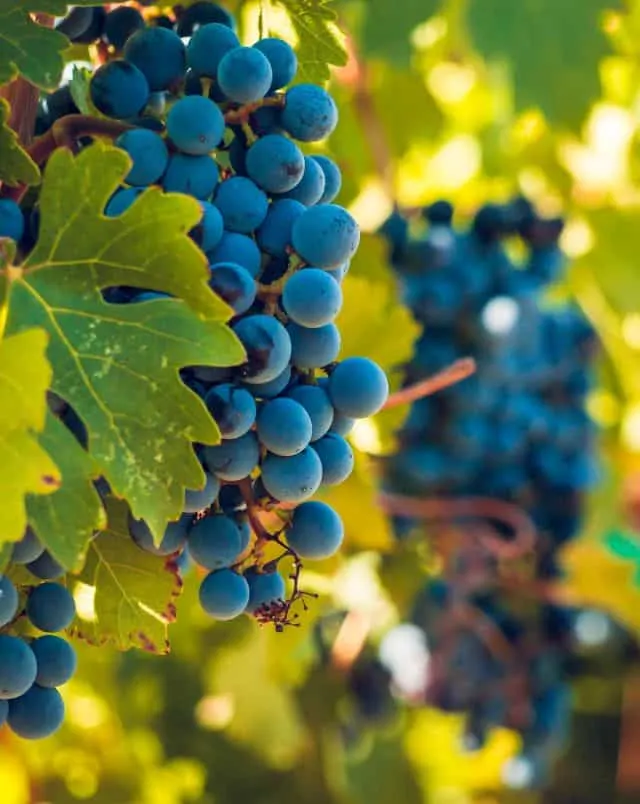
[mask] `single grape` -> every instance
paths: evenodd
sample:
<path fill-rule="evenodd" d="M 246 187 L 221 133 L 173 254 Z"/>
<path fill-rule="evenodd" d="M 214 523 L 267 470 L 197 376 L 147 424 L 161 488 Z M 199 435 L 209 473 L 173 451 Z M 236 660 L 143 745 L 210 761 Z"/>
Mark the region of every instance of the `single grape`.
<path fill-rule="evenodd" d="M 304 157 L 298 146 L 285 136 L 278 134 L 269 134 L 257 140 L 248 150 L 246 156 L 246 169 L 249 176 L 255 183 L 266 191 L 272 193 L 284 193 L 294 188 L 302 178 L 305 166 Z"/>
<path fill-rule="evenodd" d="M 205 473 L 206 481 L 204 488 L 200 489 L 187 489 L 185 495 L 184 512 L 188 514 L 193 514 L 205 509 L 212 505 L 217 499 L 221 487 L 218 479 L 212 473 Z"/>
<path fill-rule="evenodd" d="M 25 739 L 41 739 L 49 736 L 59 729 L 64 719 L 64 702 L 59 692 L 55 689 L 47 689 L 34 684 L 31 688 L 18 698 L 10 702 L 9 706 L 8 725 L 14 733 Z"/>
<path fill-rule="evenodd" d="M 244 267 L 253 278 L 258 276 L 261 266 L 261 256 L 259 248 L 250 237 L 233 232 L 225 232 L 218 246 L 213 251 L 207 251 L 207 256 L 211 265 L 219 263 L 234 263 Z"/>
<path fill-rule="evenodd" d="M 284 371 L 291 357 L 291 341 L 285 328 L 273 317 L 266 315 L 253 315 L 242 319 L 233 325 L 233 330 L 243 345 L 247 354 L 247 361 L 242 370 L 243 380 L 248 383 L 255 382 L 263 383 L 272 380 Z"/>
<path fill-rule="evenodd" d="M 256 233 L 256 240 L 261 250 L 275 257 L 287 258 L 287 249 L 291 246 L 293 224 L 305 209 L 304 205 L 294 199 L 277 199 L 270 204 L 266 217 Z"/>
<path fill-rule="evenodd" d="M 313 268 L 307 268 L 299 271 L 287 280 L 282 297 L 282 303 L 285 311 L 293 322 L 307 328 L 316 328 L 324 326 L 332 322 L 342 307 L 342 292 L 339 285 L 324 270 Z"/>
<path fill-rule="evenodd" d="M 306 206 L 311 206 L 317 204 L 323 196 L 325 187 L 325 175 L 321 167 L 313 157 L 304 156 L 305 166 L 302 178 L 298 184 L 291 190 L 284 194 L 284 197 L 296 200 Z"/>
<path fill-rule="evenodd" d="M 136 200 L 143 191 L 142 188 L 135 187 L 124 188 L 116 191 L 107 204 L 105 208 L 105 215 L 108 217 L 116 217 L 124 213 Z"/>
<path fill-rule="evenodd" d="M 199 201 L 203 212 L 203 216 L 199 224 L 190 231 L 190 235 L 202 251 L 208 252 L 216 248 L 221 242 L 224 232 L 224 226 L 221 214 L 217 208 L 212 203 L 205 201 Z"/>
<path fill-rule="evenodd" d="M 282 373 L 269 382 L 263 383 L 256 383 L 246 384 L 246 388 L 255 398 L 262 399 L 270 399 L 279 396 L 287 387 L 291 380 L 291 366 L 286 366 Z"/>
<path fill-rule="evenodd" d="M 354 467 L 354 456 L 352 448 L 344 438 L 334 433 L 330 432 L 314 443 L 313 447 L 322 462 L 322 485 L 340 485 L 350 476 Z"/>
<path fill-rule="evenodd" d="M 0 699 L 7 700 L 16 698 L 28 690 L 34 682 L 37 674 L 37 665 L 35 657 L 31 649 L 21 638 L 5 634 L 0 634 Z"/>
<path fill-rule="evenodd" d="M 359 228 L 356 222 L 344 208 L 333 204 L 324 204 L 307 208 L 293 226 L 292 239 L 293 247 L 307 263 L 322 268 L 332 268 L 351 258 L 358 246 L 360 238 Z"/>
<path fill-rule="evenodd" d="M 323 155 L 315 155 L 311 157 L 321 168 L 325 177 L 325 184 L 323 193 L 317 203 L 322 204 L 327 204 L 333 202 L 338 195 L 342 185 L 342 177 L 340 169 L 334 161 Z"/>
<path fill-rule="evenodd" d="M 211 573 L 205 577 L 201 585 L 199 593 L 200 603 L 205 612 L 216 619 L 225 621 L 233 619 L 245 611 L 250 597 L 249 585 L 244 577 L 228 569 L 222 569 Z"/>
<path fill-rule="evenodd" d="M 32 529 L 28 526 L 22 539 L 14 545 L 11 557 L 12 562 L 18 564 L 27 564 L 34 561 L 41 556 L 44 551 L 44 547 Z"/>
<path fill-rule="evenodd" d="M 124 55 L 128 62 L 136 66 L 146 77 L 150 90 L 154 92 L 167 90 L 183 78 L 186 70 L 186 53 L 185 46 L 180 38 L 175 32 L 159 27 L 149 27 L 138 31 L 127 40 L 124 49 Z"/>
<path fill-rule="evenodd" d="M 162 187 L 167 192 L 176 192 L 191 195 L 200 200 L 205 200 L 211 196 L 219 180 L 219 169 L 215 161 L 209 155 L 194 156 L 175 152 L 170 158 L 167 170 L 162 180 Z"/>
<path fill-rule="evenodd" d="M 335 103 L 327 91 L 321 87 L 313 84 L 298 84 L 287 91 L 285 98 L 285 104 L 282 114 L 282 123 L 284 128 L 295 139 L 305 142 L 309 142 L 321 140 L 329 136 L 336 127 L 338 120 L 338 111 Z"/>
<path fill-rule="evenodd" d="M 34 575 L 41 580 L 54 580 L 61 577 L 65 574 L 65 570 L 51 555 L 47 550 L 44 550 L 38 558 L 33 561 L 26 564 L 27 569 Z"/>
<path fill-rule="evenodd" d="M 191 515 L 185 514 L 176 521 L 168 523 L 159 546 L 155 544 L 153 536 L 146 522 L 136 519 L 130 512 L 128 521 L 130 534 L 134 542 L 143 550 L 157 556 L 168 556 L 181 550 L 185 544 L 188 532 L 193 520 Z"/>
<path fill-rule="evenodd" d="M 198 28 L 190 39 L 187 49 L 187 64 L 197 75 L 215 79 L 217 75 L 218 68 L 221 60 L 228 52 L 239 47 L 240 43 L 237 36 L 229 26 L 214 21 Z"/>
<path fill-rule="evenodd" d="M 334 411 L 333 421 L 330 428 L 329 432 L 333 432 L 340 436 L 345 437 L 351 432 L 355 424 L 356 419 L 346 416 L 338 411 Z"/>
<path fill-rule="evenodd" d="M 272 72 L 272 80 L 269 89 L 270 92 L 280 89 L 291 83 L 296 74 L 298 64 L 295 52 L 291 46 L 283 40 L 272 37 L 267 37 L 256 42 L 253 47 L 261 52 L 268 60 L 270 64 Z"/>
<path fill-rule="evenodd" d="M 196 156 L 208 154 L 218 146 L 223 137 L 225 125 L 223 116 L 217 105 L 207 98 L 199 95 L 191 95 L 180 98 L 171 108 L 166 118 L 167 132 L 168 136 L 179 151 L 187 154 Z"/>
<path fill-rule="evenodd" d="M 31 648 L 35 656 L 37 664 L 37 670 L 36 683 L 41 687 L 53 688 L 63 685 L 74 676 L 77 666 L 77 657 L 74 648 L 65 640 L 59 637 L 51 635 L 46 635 L 34 640 L 31 644 Z"/>
<path fill-rule="evenodd" d="M 292 350 L 291 362 L 297 368 L 302 370 L 327 366 L 335 361 L 340 351 L 341 341 L 339 331 L 333 323 L 312 329 L 291 322 L 286 327 L 291 340 Z"/>
<path fill-rule="evenodd" d="M 211 266 L 209 285 L 220 297 L 232 307 L 236 315 L 240 315 L 248 311 L 256 299 L 256 285 L 254 280 L 248 272 L 242 266 L 231 263 L 219 263 Z"/>
<path fill-rule="evenodd" d="M 70 625 L 75 615 L 75 604 L 71 593 L 62 584 L 46 582 L 31 589 L 26 607 L 26 614 L 31 623 L 41 631 L 52 632 L 62 631 Z"/>
<path fill-rule="evenodd" d="M 0 199 L 0 238 L 4 237 L 19 241 L 22 237 L 24 233 L 25 225 L 24 217 L 22 211 L 16 202 L 11 199 Z"/>
<path fill-rule="evenodd" d="M 217 423 L 223 438 L 230 439 L 236 439 L 248 432 L 255 422 L 256 416 L 256 406 L 255 399 L 247 389 L 241 388 L 229 383 L 215 385 L 208 392 L 204 401 L 211 415 Z"/>
<path fill-rule="evenodd" d="M 222 58 L 218 66 L 217 75 L 218 84 L 226 96 L 235 102 L 243 104 L 259 101 L 266 95 L 270 88 L 273 76 L 270 62 L 264 54 L 255 48 L 241 46 L 227 52 Z"/>
<path fill-rule="evenodd" d="M 118 50 L 122 49 L 130 36 L 137 31 L 145 27 L 145 23 L 144 19 L 138 10 L 129 6 L 123 6 L 112 10 L 107 14 L 103 34 L 107 42 Z"/>
<path fill-rule="evenodd" d="M 238 557 L 242 551 L 242 539 L 240 531 L 235 521 L 224 513 L 217 513 L 206 516 L 198 521 L 193 527 L 189 535 L 188 544 L 189 553 L 197 564 L 209 570 L 215 570 L 231 566 Z"/>
<path fill-rule="evenodd" d="M 236 482 L 250 475 L 258 464 L 259 458 L 259 450 L 257 438 L 253 432 L 249 432 L 240 437 L 230 440 L 224 440 L 218 445 L 205 447 L 203 453 L 207 468 L 222 480 Z"/>
<path fill-rule="evenodd" d="M 258 438 L 264 447 L 273 454 L 283 456 L 290 456 L 298 454 L 309 444 L 312 433 L 312 425 L 310 417 L 304 408 L 295 400 L 288 398 L 277 398 L 262 405 L 259 411 L 256 422 Z"/>
<path fill-rule="evenodd" d="M 96 108 L 106 116 L 121 119 L 132 118 L 140 114 L 149 101 L 150 91 L 148 82 L 144 74 L 133 64 L 120 59 L 116 59 L 103 64 L 94 72 L 90 84 L 90 94 L 92 102 Z"/>
<path fill-rule="evenodd" d="M 234 176 L 224 181 L 218 186 L 214 201 L 222 216 L 226 230 L 245 234 L 250 234 L 262 224 L 266 217 L 269 207 L 269 202 L 265 193 L 250 179 L 240 176 Z"/>
<path fill-rule="evenodd" d="M 309 415 L 312 423 L 312 430 L 311 443 L 315 442 L 327 433 L 333 422 L 334 410 L 330 400 L 325 390 L 317 385 L 300 385 L 288 391 L 287 396 L 293 399 L 303 406 Z"/>
<path fill-rule="evenodd" d="M 322 466 L 319 458 L 310 446 L 298 454 L 290 457 L 283 457 L 270 454 L 263 460 L 261 478 L 264 486 L 268 493 L 281 502 L 294 503 L 300 502 L 309 498 L 318 490 L 322 479 Z"/>
<path fill-rule="evenodd" d="M 0 575 L 0 628 L 6 625 L 14 619 L 18 609 L 18 593 L 14 585 L 8 577 Z"/>
<path fill-rule="evenodd" d="M 344 527 L 342 521 L 333 508 L 323 502 L 317 501 L 309 501 L 301 504 L 294 511 L 286 531 L 287 542 L 301 559 L 322 559 L 327 558 L 335 554 L 341 546 L 344 536 Z"/>
<path fill-rule="evenodd" d="M 145 186 L 157 182 L 164 173 L 168 164 L 169 156 L 164 140 L 155 132 L 142 128 L 136 128 L 123 133 L 115 141 L 115 145 L 126 151 L 133 161 L 133 166 L 125 178 L 128 184 L 136 186 Z M 122 11 L 129 7 L 122 7 Z"/>
<path fill-rule="evenodd" d="M 187 8 L 182 10 L 178 20 L 176 31 L 180 37 L 194 37 L 202 28 L 207 27 L 211 24 L 220 24 L 231 29 L 235 28 L 235 22 L 232 14 L 217 3 L 206 0 L 198 0 Z"/>
<path fill-rule="evenodd" d="M 364 418 L 372 415 L 380 409 L 386 401 L 389 390 L 388 380 L 380 367 L 371 360 L 361 357 L 351 357 L 342 361 L 333 371 L 329 379 L 329 395 L 335 408 L 345 415 L 354 418 Z"/>
<path fill-rule="evenodd" d="M 262 609 L 280 601 L 284 602 L 286 593 L 284 578 L 278 572 L 264 573 L 260 573 L 252 567 L 245 572 L 244 576 L 248 584 L 249 592 L 249 598 L 245 609 L 250 613 L 256 613 L 257 609 Z"/>
<path fill-rule="evenodd" d="M 86 7 L 77 6 L 70 8 L 65 16 L 57 21 L 54 26 L 55 30 L 67 36 L 71 42 L 75 42 L 87 32 L 93 22 L 93 12 L 98 10 L 103 12 L 106 19 L 106 13 L 103 8 L 97 9 Z M 99 37 L 102 32 L 102 29 L 92 37 L 91 42 Z"/>

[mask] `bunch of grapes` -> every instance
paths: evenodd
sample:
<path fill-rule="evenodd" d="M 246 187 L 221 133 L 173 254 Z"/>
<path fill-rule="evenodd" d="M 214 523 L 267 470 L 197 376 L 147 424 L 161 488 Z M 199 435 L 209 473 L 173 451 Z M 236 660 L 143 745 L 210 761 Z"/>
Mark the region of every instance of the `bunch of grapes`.
<path fill-rule="evenodd" d="M 207 479 L 203 488 L 186 491 L 183 516 L 171 523 L 157 546 L 146 523 L 129 516 L 130 536 L 140 548 L 180 564 L 188 558 L 205 571 L 200 588 L 201 605 L 214 619 L 229 620 L 247 613 L 280 629 L 296 620 L 290 606 L 305 595 L 298 585 L 302 560 L 328 558 L 338 550 L 344 537 L 341 517 L 325 502 L 310 500 L 321 486 L 341 484 L 352 472 L 354 457 L 346 437 L 357 419 L 375 414 L 387 400 L 388 384 L 382 369 L 364 356 L 338 361 L 342 340 L 334 321 L 342 305 L 341 283 L 360 239 L 357 224 L 347 211 L 333 202 L 341 187 L 339 166 L 322 154 L 305 155 L 298 144 L 324 140 L 337 124 L 337 106 L 323 87 L 305 83 L 293 84 L 298 64 L 294 50 L 284 41 L 267 37 L 246 48 L 239 43 L 232 17 L 215 3 L 196 3 L 178 17 L 145 18 L 130 5 L 113 10 L 76 8 L 56 24 L 76 42 L 100 42 L 101 63 L 90 78 L 90 100 L 115 133 L 115 144 L 131 157 L 131 170 L 105 207 L 105 216 L 121 216 L 150 185 L 197 198 L 201 205 L 202 219 L 190 235 L 209 260 L 211 288 L 234 310 L 230 325 L 246 351 L 246 363 L 233 369 L 192 366 L 183 370 L 181 380 L 201 398 L 218 425 L 223 439 L 217 446 L 195 446 Z M 11 199 L 0 199 L 0 236 L 13 238 L 24 255 L 34 246 L 39 223 L 38 206 L 22 208 Z M 78 111 L 66 86 L 41 99 L 37 128 L 40 135 Z M 152 305 L 164 294 L 119 285 L 103 292 L 107 303 Z M 50 394 L 51 407 L 86 449 L 89 440 L 83 422 L 65 401 Z M 38 578 L 56 578 L 64 571 L 47 551 L 26 566 Z M 17 669 L 20 695 L 48 696 L 28 672 Z M 10 663 L 15 637 L 0 646 L 0 678 Z M 77 150 L 91 145 L 91 120 L 82 120 L 83 135 L 72 144 Z M 293 563 L 292 590 L 279 567 L 284 558 Z M 279 545 L 276 558 L 265 559 L 267 545 Z M 96 484 L 103 497 L 111 491 L 103 478 Z"/>

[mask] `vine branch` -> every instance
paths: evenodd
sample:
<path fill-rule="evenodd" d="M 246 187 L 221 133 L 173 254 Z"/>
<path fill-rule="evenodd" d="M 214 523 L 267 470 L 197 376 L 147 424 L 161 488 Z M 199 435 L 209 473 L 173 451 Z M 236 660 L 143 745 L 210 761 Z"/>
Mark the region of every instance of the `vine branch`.
<path fill-rule="evenodd" d="M 471 376 L 476 370 L 476 364 L 473 358 L 463 358 L 455 362 L 443 370 L 420 382 L 413 384 L 394 393 L 389 396 L 383 408 L 387 409 L 411 403 L 451 386 Z"/>

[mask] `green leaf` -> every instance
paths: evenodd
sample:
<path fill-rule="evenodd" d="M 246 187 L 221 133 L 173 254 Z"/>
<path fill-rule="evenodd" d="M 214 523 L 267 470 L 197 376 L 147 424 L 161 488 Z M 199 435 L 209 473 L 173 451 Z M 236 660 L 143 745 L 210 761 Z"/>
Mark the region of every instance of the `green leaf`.
<path fill-rule="evenodd" d="M 362 52 L 366 57 L 377 56 L 400 66 L 408 66 L 411 57 L 410 36 L 415 27 L 425 21 L 437 11 L 440 4 L 438 0 L 403 0 L 395 3 L 388 0 L 368 0 L 361 36 Z M 412 111 L 419 107 L 412 105 Z"/>
<path fill-rule="evenodd" d="M 89 543 L 95 531 L 105 527 L 106 520 L 100 497 L 91 480 L 99 474 L 92 458 L 80 445 L 65 425 L 49 413 L 40 441 L 49 453 L 56 456 L 62 479 L 62 486 L 51 495 L 43 496 L 30 495 L 27 501 L 27 508 L 29 523 L 41 541 L 58 562 L 72 572 L 82 569 Z"/>
<path fill-rule="evenodd" d="M 242 362 L 245 353 L 235 336 L 223 322 L 231 310 L 208 289 L 206 258 L 186 235 L 201 215 L 197 201 L 151 188 L 122 216 L 107 219 L 101 212 L 107 200 L 129 168 L 129 159 L 121 150 L 96 144 L 74 158 L 65 148 L 55 152 L 49 162 L 41 195 L 41 228 L 38 242 L 24 266 L 0 273 L 0 296 L 8 294 L 8 332 L 18 332 L 37 323 L 50 334 L 48 355 L 53 368 L 52 389 L 71 404 L 88 429 L 90 453 L 117 496 L 127 498 L 136 517 L 145 519 L 159 541 L 169 520 L 178 518 L 184 501 L 184 489 L 202 486 L 205 480 L 191 442 L 218 443 L 219 432 L 202 401 L 179 380 L 178 369 L 188 365 L 234 366 Z M 145 287 L 182 297 L 127 305 L 106 304 L 98 290 L 115 285 Z"/>
<path fill-rule="evenodd" d="M 329 65 L 344 66 L 347 62 L 347 53 L 339 37 L 335 25 L 338 15 L 330 6 L 331 0 L 277 0 L 287 11 L 298 39 L 297 53 L 299 64 L 299 77 L 308 82 L 320 83 L 330 79 Z"/>
<path fill-rule="evenodd" d="M 640 562 L 640 543 L 637 539 L 630 535 L 625 534 L 619 531 L 612 531 L 604 537 L 603 542 L 607 549 L 619 558 L 630 560 L 636 562 Z"/>
<path fill-rule="evenodd" d="M 44 89 L 56 89 L 63 66 L 62 53 L 68 45 L 68 39 L 63 35 L 36 23 L 30 17 L 27 9 L 15 7 L 0 11 L 0 84 L 8 82 L 19 73 L 32 83 Z"/>
<path fill-rule="evenodd" d="M 605 11 L 622 9 L 621 0 L 505 0 L 469 0 L 468 23 L 474 43 L 485 58 L 503 60 L 511 66 L 516 105 L 519 110 L 538 106 L 552 123 L 574 129 L 580 126 L 592 102 L 600 96 L 599 61 L 613 51 L 601 27 L 601 17 Z"/>
<path fill-rule="evenodd" d="M 95 112 L 90 101 L 89 90 L 90 79 L 92 74 L 90 70 L 86 68 L 79 68 L 74 65 L 71 79 L 69 83 L 69 88 L 74 102 L 82 114 L 91 115 Z"/>
<path fill-rule="evenodd" d="M 109 497 L 107 503 L 108 525 L 91 544 L 84 569 L 78 579 L 95 589 L 94 606 L 95 618 L 91 623 L 77 619 L 72 629 L 73 634 L 93 644 L 101 645 L 110 644 L 121 650 L 136 647 L 150 652 L 163 654 L 169 651 L 167 636 L 168 624 L 175 620 L 175 601 L 180 594 L 182 583 L 174 566 L 167 559 L 143 551 L 132 541 L 127 524 L 128 509 L 124 502 Z"/>
<path fill-rule="evenodd" d="M 46 393 L 53 372 L 46 357 L 47 335 L 42 329 L 30 329 L 0 341 L 0 500 L 0 545 L 18 540 L 23 536 L 27 523 L 25 498 L 27 494 L 50 494 L 59 486 L 61 479 L 60 471 L 38 440 L 37 435 L 44 427 L 47 408 Z"/>
<path fill-rule="evenodd" d="M 16 133 L 10 128 L 7 122 L 9 117 L 10 107 L 6 100 L 0 98 L 0 181 L 10 186 L 14 187 L 20 184 L 29 185 L 37 185 L 40 181 L 40 171 L 27 152 L 23 150 L 19 143 Z"/>

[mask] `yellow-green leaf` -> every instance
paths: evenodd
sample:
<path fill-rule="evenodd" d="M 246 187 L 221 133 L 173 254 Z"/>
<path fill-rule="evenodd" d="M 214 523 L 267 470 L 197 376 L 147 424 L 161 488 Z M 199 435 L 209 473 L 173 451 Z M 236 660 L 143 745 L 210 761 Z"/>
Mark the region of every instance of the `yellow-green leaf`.
<path fill-rule="evenodd" d="M 7 122 L 9 116 L 10 108 L 6 100 L 0 98 L 0 181 L 10 186 L 16 186 L 20 184 L 31 185 L 37 185 L 40 181 L 40 171 L 29 155 L 20 145 L 16 134 L 9 126 Z"/>

